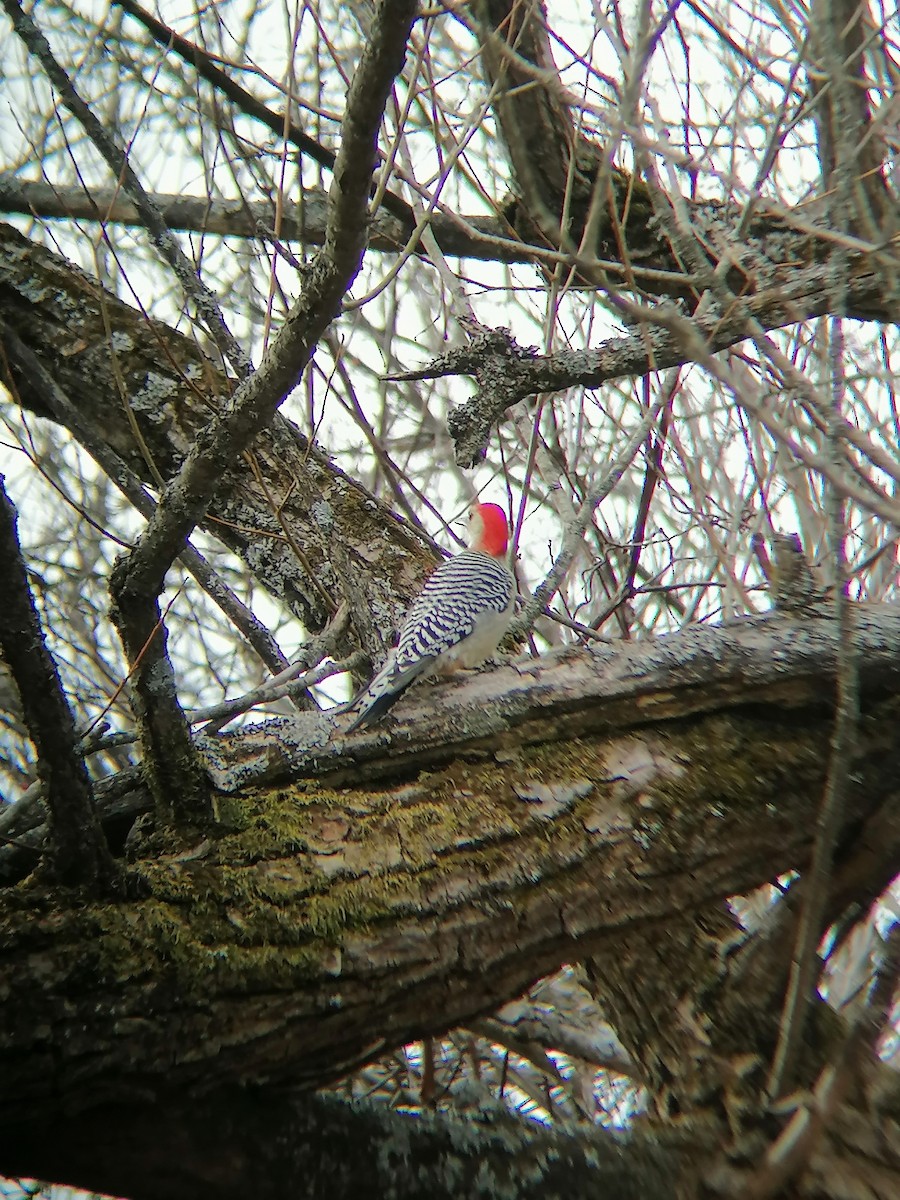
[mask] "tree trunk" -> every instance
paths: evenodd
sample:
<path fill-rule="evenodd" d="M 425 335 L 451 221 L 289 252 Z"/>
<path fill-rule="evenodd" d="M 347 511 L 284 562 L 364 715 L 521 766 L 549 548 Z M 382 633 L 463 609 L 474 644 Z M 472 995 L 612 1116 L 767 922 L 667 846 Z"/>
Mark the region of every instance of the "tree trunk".
<path fill-rule="evenodd" d="M 152 1128 L 165 1159 L 179 1158 L 181 1139 L 209 1146 L 203 1096 L 256 1087 L 264 1109 L 278 1089 L 321 1086 L 390 1047 L 486 1014 L 561 963 L 592 956 L 604 976 L 603 996 L 630 1046 L 636 1027 L 619 997 L 626 993 L 654 1055 L 642 1064 L 658 1097 L 674 1060 L 693 1063 L 702 1088 L 670 1087 L 684 1104 L 722 1096 L 723 1042 L 699 1030 L 724 1009 L 720 994 L 747 986 L 726 969 L 739 930 L 725 915 L 723 900 L 805 865 L 827 768 L 836 631 L 825 615 L 802 624 L 775 617 L 707 628 L 605 653 L 571 653 L 482 673 L 462 685 L 422 688 L 399 706 L 394 724 L 343 740 L 333 720 L 301 714 L 205 748 L 218 795 L 219 836 L 174 853 L 161 828 L 132 839 L 134 865 L 150 894 L 140 901 L 86 904 L 33 878 L 2 894 L 1 922 L 3 1015 L 2 1169 L 54 1175 L 54 1146 L 67 1146 L 78 1161 L 79 1135 L 45 1131 L 80 1111 L 88 1129 L 112 1103 L 118 1129 Z M 872 896 L 896 873 L 900 838 L 896 814 L 900 751 L 895 731 L 900 613 L 861 606 L 857 611 L 864 708 L 853 788 L 844 811 L 835 894 L 863 860 Z M 140 1184 L 148 1148 L 123 1132 L 110 1182 L 131 1196 L 166 1194 Z M 727 1025 L 729 1061 L 767 1051 L 770 1024 Z M 681 1168 L 697 1185 L 699 1140 Z M 659 958 L 636 964 L 636 948 L 656 943 Z M 816 1042 L 807 1069 L 815 1072 L 826 1050 Z M 179 1112 L 170 1125 L 150 1113 Z"/>

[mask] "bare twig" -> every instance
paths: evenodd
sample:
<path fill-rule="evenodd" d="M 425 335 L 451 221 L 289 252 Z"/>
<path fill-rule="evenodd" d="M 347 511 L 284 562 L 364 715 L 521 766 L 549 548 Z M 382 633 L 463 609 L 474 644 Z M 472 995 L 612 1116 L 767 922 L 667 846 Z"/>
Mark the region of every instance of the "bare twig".
<path fill-rule="evenodd" d="M 323 664 L 322 660 L 333 655 L 337 644 L 349 622 L 349 606 L 345 601 L 324 631 L 303 646 L 295 661 L 252 691 L 239 698 L 186 714 L 191 724 L 208 721 L 202 732 L 208 734 L 216 731 L 235 716 L 257 705 L 295 694 L 335 674 L 356 669 L 363 664 L 365 657 L 361 652 L 357 652 L 340 661 Z"/>
<path fill-rule="evenodd" d="M 584 532 L 591 520 L 596 507 L 610 494 L 632 462 L 653 428 L 660 413 L 669 402 L 669 393 L 664 393 L 655 400 L 599 483 L 583 502 L 576 517 L 565 529 L 563 548 L 554 560 L 551 569 L 517 616 L 510 630 L 510 637 L 524 637 L 557 592 L 583 541 Z"/>
<path fill-rule="evenodd" d="M 158 44 L 192 65 L 200 77 L 229 99 L 241 111 L 257 120 L 278 137 L 286 139 L 302 153 L 328 170 L 334 170 L 337 160 L 336 154 L 312 138 L 284 113 L 274 112 L 229 76 L 203 48 L 176 33 L 133 0 L 115 0 L 116 4 L 141 24 Z M 410 225 L 414 223 L 413 212 L 402 198 L 390 192 L 384 192 L 381 203 L 392 215 Z"/>
<path fill-rule="evenodd" d="M 11 327 L 0 316 L 0 332 L 5 353 L 24 375 L 49 412 L 73 435 L 140 514 L 149 520 L 156 507 L 156 502 L 145 490 L 140 480 L 95 427 L 83 419 L 77 408 L 38 358 Z M 179 555 L 181 562 L 254 650 L 269 671 L 276 674 L 287 667 L 288 663 L 271 633 L 225 583 L 198 551 L 188 543 Z M 16 395 L 16 385 L 11 373 L 7 372 L 8 384 Z"/>
<path fill-rule="evenodd" d="M 157 599 L 167 571 L 226 474 L 297 382 L 320 336 L 339 310 L 343 296 L 361 266 L 367 234 L 367 201 L 376 155 L 377 138 L 386 97 L 395 76 L 403 64 L 406 42 L 418 6 L 411 0 L 387 0 L 380 9 L 348 94 L 343 140 L 336 160 L 325 244 L 306 277 L 304 290 L 292 307 L 257 372 L 240 384 L 229 407 L 200 431 L 176 478 L 168 485 L 151 520 L 128 559 L 119 562 L 110 579 L 117 624 L 130 658 L 147 642 L 159 620 Z M 199 816 L 208 811 L 202 777 L 194 758 L 188 728 L 178 704 L 165 647 L 164 629 L 159 632 L 144 670 L 135 677 L 135 694 L 144 693 L 139 708 L 142 736 L 153 748 L 156 796 L 161 805 L 180 789 Z M 178 783 L 179 772 L 185 771 L 188 787 Z"/>
<path fill-rule="evenodd" d="M 822 935 L 829 894 L 834 847 L 853 770 L 853 757 L 859 713 L 858 654 L 854 644 L 854 616 L 847 594 L 845 545 L 846 525 L 844 499 L 832 486 L 826 492 L 829 546 L 835 575 L 834 617 L 839 629 L 835 724 L 832 737 L 829 771 L 816 828 L 816 837 L 812 860 L 804 881 L 803 898 L 779 1034 L 767 1084 L 768 1095 L 778 1097 L 792 1082 L 804 1035 L 807 1017 L 814 1001 L 819 967 L 818 945 Z M 832 402 L 828 432 L 829 451 L 836 466 L 841 460 L 840 436 L 844 387 L 843 370 L 843 333 L 840 317 L 832 321 Z"/>
<path fill-rule="evenodd" d="M 366 656 L 359 650 L 342 660 L 325 662 L 304 672 L 302 663 L 294 663 L 279 675 L 268 680 L 258 688 L 235 699 L 203 709 L 189 711 L 186 715 L 191 724 L 207 723 L 200 732 L 205 736 L 219 731 L 235 717 L 259 705 L 272 703 L 281 698 L 309 688 L 335 675 L 358 670 L 366 663 Z"/>
<path fill-rule="evenodd" d="M 29 14 L 23 10 L 17 0 L 2 0 L 3 6 L 12 22 L 14 30 L 32 55 L 37 58 L 61 101 L 82 126 L 116 179 L 135 205 L 159 252 L 172 269 L 185 294 L 196 306 L 211 336 L 223 355 L 240 375 L 247 375 L 251 369 L 250 360 L 229 331 L 215 297 L 202 281 L 146 192 L 130 164 L 126 153 L 83 100 L 74 85 L 56 59 L 46 39 Z"/>

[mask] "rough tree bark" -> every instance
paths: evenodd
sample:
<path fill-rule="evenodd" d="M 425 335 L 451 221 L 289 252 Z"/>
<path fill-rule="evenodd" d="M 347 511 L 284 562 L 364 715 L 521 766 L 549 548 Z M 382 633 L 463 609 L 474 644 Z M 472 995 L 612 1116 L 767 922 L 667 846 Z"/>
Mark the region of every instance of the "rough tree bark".
<path fill-rule="evenodd" d="M 130 852 L 150 894 L 138 903 L 72 903 L 72 894 L 25 881 L 0 901 L 4 1022 L 0 1036 L 5 1085 L 0 1116 L 0 1168 L 87 1183 L 109 1177 L 130 1196 L 183 1194 L 142 1176 L 150 1150 L 169 1158 L 196 1121 L 199 1147 L 210 1138 L 202 1097 L 214 1107 L 237 1086 L 270 1089 L 322 1085 L 387 1047 L 464 1022 L 491 1010 L 561 963 L 592 955 L 627 1045 L 656 1025 L 657 1060 L 690 1062 L 704 1080 L 693 1096 L 694 1113 L 733 1106 L 735 1063 L 765 1053 L 764 1023 L 732 1018 L 716 1050 L 700 1028 L 724 995 L 760 998 L 731 956 L 743 941 L 722 900 L 805 865 L 826 769 L 836 640 L 828 613 L 802 624 L 778 617 L 694 630 L 646 645 L 516 664 L 410 698 L 392 728 L 342 740 L 332 719 L 299 714 L 290 735 L 284 721 L 206 749 L 217 791 L 218 836 L 173 854 L 159 829 L 133 841 Z M 872 896 L 896 873 L 900 843 L 896 717 L 900 615 L 890 608 L 861 609 L 858 628 L 865 708 L 854 787 L 846 807 L 834 901 Z M 114 1177 L 88 1165 L 72 1133 L 48 1141 L 45 1130 L 83 1109 L 72 1128 L 96 1128 L 92 1108 L 113 1103 L 130 1141 L 116 1150 Z M 711 1118 L 693 1130 L 667 1170 L 695 1195 L 719 1153 Z M 167 1107 L 175 1096 L 196 1096 L 196 1109 L 180 1104 L 168 1151 L 157 1143 L 163 1127 L 138 1119 L 152 1106 Z M 640 946 L 662 950 L 680 993 L 675 1008 Z M 811 1038 L 804 1071 L 811 1080 L 833 1052 L 834 1036 Z M 650 1151 L 632 1150 L 622 1177 L 640 1169 Z M 661 1100 L 664 1076 L 650 1064 L 648 1077 Z M 248 1177 L 235 1168 L 235 1196 Z M 778 982 L 764 971 L 770 1001 Z"/>
<path fill-rule="evenodd" d="M 620 1196 L 895 1197 L 900 1189 L 897 1083 L 879 1072 L 870 1030 L 846 1030 L 818 1003 L 803 1045 L 793 1107 L 771 1108 L 761 1078 L 775 1039 L 796 908 L 789 899 L 759 931 L 740 931 L 725 899 L 807 865 L 827 768 L 838 631 L 827 610 L 798 622 L 779 617 L 690 631 L 646 645 L 521 661 L 454 687 L 412 694 L 390 725 L 345 741 L 334 718 L 314 714 L 199 743 L 216 823 L 188 845 L 155 819 L 139 779 L 126 778 L 105 814 L 107 828 L 145 816 L 121 846 L 147 895 L 112 903 L 27 875 L 44 833 L 28 808 L 6 830 L 19 844 L 0 850 L 0 1056 L 0 1171 L 54 1177 L 137 1197 L 240 1196 L 259 1186 L 356 1196 L 374 1178 L 382 1195 L 570 1194 L 606 1187 Z M 871 141 L 857 194 L 865 221 L 837 232 L 809 205 L 799 214 L 677 201 L 644 179 L 608 168 L 603 151 L 577 135 L 552 76 L 541 4 L 473 4 L 518 194 L 500 213 L 519 243 L 568 256 L 582 283 L 603 287 L 639 328 L 608 346 L 569 359 L 497 354 L 496 338 L 443 366 L 474 372 L 483 392 L 476 418 L 456 420 L 464 460 L 476 458 L 485 433 L 510 403 L 533 393 L 699 359 L 750 334 L 830 311 L 887 322 L 896 314 L 894 218 Z M 417 1122 L 309 1094 L 387 1047 L 479 1018 L 564 961 L 586 960 L 595 992 L 650 1090 L 650 1112 L 626 1146 L 598 1134 L 516 1128 L 507 1120 Z M 142 480 L 159 486 L 174 477 L 213 413 L 222 414 L 236 385 L 183 337 L 144 319 L 52 254 L 3 229 L 0 260 L 5 375 L 22 407 L 65 424 L 88 448 L 96 437 Z M 373 656 L 432 559 L 432 550 L 277 416 L 225 481 L 206 522 L 315 631 L 349 600 L 356 644 Z M 827 905 L 829 918 L 868 904 L 899 871 L 898 613 L 861 607 L 856 614 L 863 712 Z M 870 113 L 854 90 L 858 61 L 842 85 L 834 75 L 821 122 L 824 170 L 842 165 L 842 103 L 862 140 Z M 853 6 L 821 6 L 823 19 L 836 14 L 857 58 L 864 40 Z M 707 307 L 696 319 L 635 303 L 662 295 Z M 835 244 L 843 267 L 832 288 Z"/>
<path fill-rule="evenodd" d="M 64 425 L 90 451 L 97 442 L 111 449 L 138 478 L 152 487 L 173 478 L 201 429 L 225 406 L 237 383 L 215 367 L 193 341 L 126 304 L 54 253 L 29 241 L 9 225 L 0 225 L 0 315 L 70 400 L 71 410 L 61 414 L 28 362 L 20 361 L 13 344 L 4 345 L 3 378 L 24 410 Z M 385 640 L 437 558 L 432 547 L 413 527 L 396 522 L 384 505 L 338 468 L 287 420 L 277 416 L 227 476 L 207 515 L 206 528 L 244 560 L 249 570 L 313 632 L 323 629 L 344 598 L 352 601 L 353 632 L 342 646 L 360 645 L 376 660 L 384 654 Z M 335 554 L 335 546 L 346 547 L 345 558 Z"/>

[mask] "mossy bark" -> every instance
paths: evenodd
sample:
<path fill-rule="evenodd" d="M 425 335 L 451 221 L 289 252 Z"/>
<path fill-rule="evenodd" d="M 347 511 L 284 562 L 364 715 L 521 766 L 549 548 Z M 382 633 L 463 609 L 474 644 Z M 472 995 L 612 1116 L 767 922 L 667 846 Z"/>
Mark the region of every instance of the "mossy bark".
<path fill-rule="evenodd" d="M 418 689 L 383 727 L 347 738 L 320 730 L 321 718 L 298 715 L 289 745 L 284 721 L 244 734 L 252 750 L 238 763 L 241 737 L 220 739 L 218 760 L 204 748 L 216 791 L 216 828 L 196 845 L 174 849 L 163 827 L 133 835 L 129 851 L 149 893 L 144 899 L 102 904 L 28 878 L 0 893 L 0 1050 L 5 1085 L 1 1109 L 8 1147 L 33 1145 L 30 1172 L 41 1175 L 39 1130 L 69 1113 L 111 1103 L 127 1114 L 236 1088 L 313 1088 L 403 1042 L 474 1021 L 564 962 L 590 960 L 596 994 L 659 1101 L 654 1141 L 677 1135 L 687 1179 L 718 1151 L 753 1064 L 768 1051 L 775 1011 L 751 1021 L 754 997 L 778 994 L 772 962 L 786 961 L 791 941 L 771 940 L 760 965 L 736 973 L 734 951 L 742 941 L 724 900 L 807 864 L 828 766 L 835 631 L 831 621 L 772 619 L 683 634 L 606 654 L 568 654 L 487 671 L 460 685 Z M 867 903 L 895 873 L 900 855 L 897 612 L 859 609 L 863 709 L 851 792 L 846 796 L 833 903 Z M 828 1050 L 816 1034 L 807 1066 L 810 1079 Z M 282 757 L 264 751 L 281 736 Z"/>

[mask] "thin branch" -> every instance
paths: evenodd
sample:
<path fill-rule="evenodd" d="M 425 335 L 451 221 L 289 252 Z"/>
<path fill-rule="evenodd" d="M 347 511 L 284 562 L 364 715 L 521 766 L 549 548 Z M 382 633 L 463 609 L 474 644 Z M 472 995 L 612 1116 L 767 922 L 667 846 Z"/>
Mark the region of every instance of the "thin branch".
<path fill-rule="evenodd" d="M 1 0 L 15 32 L 32 55 L 37 58 L 62 103 L 78 121 L 116 179 L 137 208 L 154 244 L 173 271 L 185 294 L 196 306 L 214 342 L 239 375 L 247 375 L 251 369 L 250 360 L 230 332 L 214 295 L 205 285 L 145 191 L 125 152 L 80 96 L 74 85 L 56 59 L 44 35 L 16 0 Z"/>
<path fill-rule="evenodd" d="M 511 626 L 510 637 L 525 636 L 557 592 L 583 541 L 584 533 L 591 521 L 596 507 L 610 494 L 632 462 L 651 432 L 661 411 L 670 403 L 670 395 L 667 390 L 655 400 L 599 483 L 585 499 L 576 517 L 565 529 L 563 547 L 545 578 L 535 591 Z"/>
<path fill-rule="evenodd" d="M 178 703 L 156 602 L 169 567 L 225 477 L 258 432 L 266 426 L 298 380 L 322 334 L 339 311 L 344 295 L 361 267 L 367 236 L 367 201 L 376 159 L 377 140 L 387 94 L 403 64 L 406 44 L 417 9 L 415 0 L 384 0 L 351 84 L 343 124 L 343 136 L 335 167 L 324 246 L 310 267 L 302 294 L 297 298 L 258 370 L 238 387 L 228 408 L 201 429 L 176 478 L 166 488 L 154 514 L 129 557 L 117 563 L 110 580 L 115 620 L 131 661 L 157 627 L 161 635 L 153 640 L 145 668 L 135 675 L 134 688 L 142 737 L 152 751 L 153 791 L 164 809 L 181 790 L 186 810 L 203 819 L 209 812 L 202 775 L 194 757 L 188 727 Z M 180 771 L 185 771 L 186 786 L 179 782 Z"/>
<path fill-rule="evenodd" d="M 156 502 L 145 490 L 140 480 L 92 424 L 84 420 L 79 411 L 34 353 L 21 339 L 12 327 L 0 317 L 0 333 L 3 345 L 0 349 L 28 380 L 30 386 L 51 415 L 69 431 L 98 464 L 106 475 L 142 516 L 149 520 L 156 508 Z M 221 577 L 195 548 L 188 543 L 179 555 L 180 561 L 245 639 L 269 671 L 276 675 L 289 665 L 270 631 L 224 582 Z M 18 400 L 16 384 L 11 372 L 5 372 L 7 385 Z"/>
<path fill-rule="evenodd" d="M 177 55 L 195 68 L 199 76 L 234 103 L 238 110 L 256 119 L 280 139 L 284 139 L 321 166 L 334 171 L 338 156 L 312 138 L 284 113 L 274 112 L 234 80 L 214 62 L 207 52 L 158 20 L 133 0 L 114 0 L 115 4 L 139 22 L 161 47 Z M 382 195 L 381 204 L 396 218 L 411 226 L 415 223 L 412 211 L 402 198 L 387 191 Z"/>
<path fill-rule="evenodd" d="M 767 1085 L 768 1096 L 775 1098 L 792 1085 L 809 1014 L 814 1003 L 819 964 L 818 946 L 824 930 L 825 914 L 829 897 L 834 849 L 854 771 L 854 755 L 859 717 L 858 651 L 855 646 L 853 608 L 847 596 L 845 545 L 846 525 L 843 497 L 831 486 L 826 493 L 828 508 L 828 537 L 835 575 L 834 618 L 838 627 L 837 696 L 835 723 L 831 741 L 829 770 L 821 806 L 817 817 L 815 844 L 810 868 L 804 879 L 803 897 L 784 1008 Z M 828 434 L 830 455 L 837 466 L 840 461 L 840 430 L 842 422 L 843 374 L 843 340 L 840 318 L 834 320 L 831 347 L 833 359 L 833 399 Z"/>
<path fill-rule="evenodd" d="M 199 710 L 189 711 L 186 715 L 191 724 L 207 722 L 200 731 L 204 736 L 216 733 L 236 717 L 259 705 L 268 704 L 306 689 L 338 674 L 357 671 L 365 665 L 367 658 L 360 650 L 339 661 L 320 662 L 316 667 L 303 671 L 303 663 L 292 663 L 283 673 L 266 681 L 256 689 L 238 698 Z"/>
<path fill-rule="evenodd" d="M 114 4 L 137 21 L 166 52 L 174 54 L 193 67 L 199 76 L 234 103 L 239 110 L 259 121 L 278 137 L 284 136 L 304 154 L 320 165 L 331 171 L 334 167 L 336 155 L 307 134 L 282 113 L 273 112 L 231 78 L 203 48 L 178 34 L 174 29 L 166 25 L 133 0 L 113 0 Z"/>
<path fill-rule="evenodd" d="M 296 660 L 244 696 L 201 710 L 190 712 L 186 715 L 191 724 L 208 721 L 202 732 L 207 734 L 218 730 L 233 717 L 257 705 L 295 694 L 319 682 L 333 674 L 357 669 L 366 660 L 362 652 L 356 652 L 340 662 L 322 665 L 324 659 L 333 656 L 337 645 L 349 622 L 349 606 L 345 601 L 324 631 L 304 644 Z"/>

